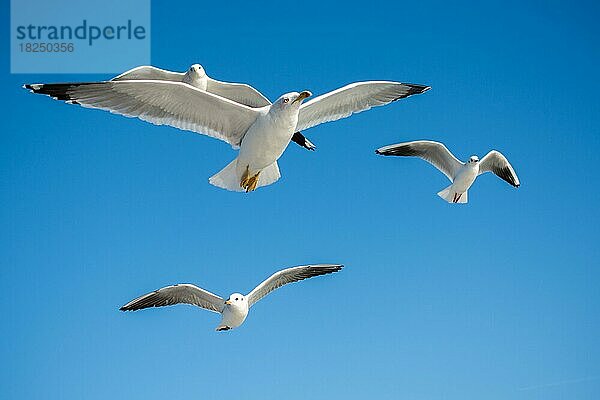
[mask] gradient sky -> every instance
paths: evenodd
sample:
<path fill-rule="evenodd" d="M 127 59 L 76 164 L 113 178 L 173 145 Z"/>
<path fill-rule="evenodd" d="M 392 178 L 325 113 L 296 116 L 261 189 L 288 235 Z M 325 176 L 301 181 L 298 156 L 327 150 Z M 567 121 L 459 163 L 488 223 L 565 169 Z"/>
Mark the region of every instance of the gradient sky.
<path fill-rule="evenodd" d="M 107 79 L 110 75 L 9 75 L 9 57 L 1 59 L 0 202 L 0 398 L 7 399 L 308 399 L 597 399 L 600 392 L 599 187 L 596 172 L 600 147 L 600 53 L 597 2 L 523 1 L 471 2 L 330 2 L 316 1 L 260 3 L 154 2 L 152 12 L 152 61 L 155 66 L 179 71 L 198 61 L 216 79 L 251 83 L 273 100 L 284 92 L 309 89 L 317 95 L 357 80 L 394 80 L 432 85 L 429 92 L 304 132 L 319 148 L 314 154 L 292 144 L 280 160 L 282 180 L 249 195 L 227 192 L 209 185 L 207 179 L 236 156 L 227 144 L 207 137 L 60 103 L 22 90 L 23 82 Z M 248 290 L 278 268 L 317 262 L 345 263 L 343 272 L 282 288 L 255 306 L 245 324 L 237 330 L 217 334 L 218 315 L 185 306 L 122 314 L 117 308 L 137 295 L 170 284 L 190 281 L 221 295 Z M 478 178 L 466 206 L 452 206 L 434 194 L 449 184 L 444 176 L 421 160 L 377 157 L 373 152 L 378 146 L 415 139 L 441 140 L 461 159 L 497 148 L 509 158 L 523 185 L 517 190 L 490 174 Z M 2 54 L 9 55 L 8 5 L 3 6 Z"/>

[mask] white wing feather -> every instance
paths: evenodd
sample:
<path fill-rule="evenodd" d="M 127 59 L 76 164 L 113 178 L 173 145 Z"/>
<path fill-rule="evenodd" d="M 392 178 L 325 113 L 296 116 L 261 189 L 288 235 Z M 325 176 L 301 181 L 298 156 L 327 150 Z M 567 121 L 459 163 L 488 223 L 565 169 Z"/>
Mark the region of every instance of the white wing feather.
<path fill-rule="evenodd" d="M 515 187 L 520 187 L 520 182 L 513 168 L 505 156 L 498 151 L 492 150 L 480 161 L 480 165 L 479 174 L 482 174 L 486 172 L 491 172 Z"/>
<path fill-rule="evenodd" d="M 224 82 L 208 78 L 207 87 L 206 91 L 245 105 L 256 108 L 270 105 L 271 103 L 265 96 L 256 89 L 249 85 L 240 83 L 236 83 Z"/>
<path fill-rule="evenodd" d="M 268 278 L 255 288 L 247 295 L 249 307 L 274 290 L 286 284 L 325 274 L 336 272 L 342 269 L 343 265 L 329 264 L 320 264 L 318 265 L 298 266 L 282 270 L 275 273 Z"/>
<path fill-rule="evenodd" d="M 57 99 L 91 108 L 97 108 L 130 117 L 136 117 L 148 122 L 159 125 L 168 125 L 181 129 L 200 133 L 223 140 L 234 147 L 239 147 L 243 136 L 259 115 L 258 110 L 206 92 L 181 82 L 146 80 L 127 80 L 85 83 L 43 84 L 25 85 L 35 93 L 45 94 Z"/>
<path fill-rule="evenodd" d="M 423 93 L 431 88 L 427 86 L 385 81 L 370 81 L 353 83 L 328 93 L 319 96 L 303 104 L 300 109 L 297 130 L 302 131 L 322 123 L 333 121 L 350 116 L 351 114 L 361 112 L 377 106 L 382 106 L 414 94 Z"/>
<path fill-rule="evenodd" d="M 221 313 L 224 307 L 224 299 L 212 293 L 191 284 L 179 284 L 168 286 L 141 296 L 131 301 L 120 308 L 121 311 L 133 311 L 151 307 L 157 307 L 168 306 L 182 303 L 194 305 L 214 312 Z"/>
<path fill-rule="evenodd" d="M 185 74 L 166 70 L 151 66 L 140 66 L 129 70 L 111 79 L 112 81 L 127 80 L 159 80 L 181 82 Z"/>
<path fill-rule="evenodd" d="M 431 141 L 413 141 L 390 145 L 382 147 L 376 150 L 377 154 L 388 156 L 415 156 L 423 159 L 433 165 L 450 179 L 452 182 L 458 171 L 464 164 L 457 159 L 442 143 Z"/>

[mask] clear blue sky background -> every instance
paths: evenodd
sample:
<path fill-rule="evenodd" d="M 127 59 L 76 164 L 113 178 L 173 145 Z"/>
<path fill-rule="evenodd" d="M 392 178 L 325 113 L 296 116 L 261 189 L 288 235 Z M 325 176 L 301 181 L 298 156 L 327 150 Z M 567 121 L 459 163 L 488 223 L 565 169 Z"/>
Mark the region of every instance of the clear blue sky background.
<path fill-rule="evenodd" d="M 597 399 L 600 391 L 599 189 L 597 167 L 600 148 L 599 11 L 597 2 L 523 1 L 473 2 L 330 2 L 320 1 L 227 4 L 202 2 L 152 3 L 152 64 L 179 71 L 199 61 L 213 78 L 251 83 L 272 99 L 287 91 L 308 89 L 317 95 L 357 80 L 387 79 L 432 85 L 430 92 L 304 132 L 319 146 L 314 154 L 292 144 L 280 160 L 282 180 L 247 196 L 209 186 L 207 179 L 236 156 L 229 146 L 211 138 L 55 102 L 21 89 L 23 82 L 106 79 L 109 75 L 8 75 L 8 6 L 3 6 L 0 154 L 0 399 L 96 399 L 263 398 L 400 399 Z M 227 333 L 214 333 L 218 315 L 184 306 L 125 314 L 117 308 L 139 294 L 176 282 L 193 282 L 222 295 L 249 289 L 278 268 L 316 262 L 339 262 L 348 266 L 342 273 L 285 287 L 259 303 L 241 328 Z M 384 144 L 425 138 L 443 141 L 461 159 L 497 148 L 511 160 L 523 185 L 517 190 L 491 175 L 481 176 L 470 192 L 468 206 L 451 206 L 434 194 L 449 184 L 444 176 L 421 160 L 377 157 L 373 150 Z"/>

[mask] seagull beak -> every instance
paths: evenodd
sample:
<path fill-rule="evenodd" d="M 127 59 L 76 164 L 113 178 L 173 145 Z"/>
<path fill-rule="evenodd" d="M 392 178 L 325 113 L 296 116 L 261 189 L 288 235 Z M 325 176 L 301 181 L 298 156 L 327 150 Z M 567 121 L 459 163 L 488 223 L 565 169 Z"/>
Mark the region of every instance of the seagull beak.
<path fill-rule="evenodd" d="M 299 95 L 292 103 L 292 104 L 298 102 L 302 102 L 302 100 L 313 95 L 312 94 L 310 91 L 302 91 Z"/>
<path fill-rule="evenodd" d="M 225 303 L 227 305 L 231 305 L 232 304 L 230 300 L 226 300 Z"/>

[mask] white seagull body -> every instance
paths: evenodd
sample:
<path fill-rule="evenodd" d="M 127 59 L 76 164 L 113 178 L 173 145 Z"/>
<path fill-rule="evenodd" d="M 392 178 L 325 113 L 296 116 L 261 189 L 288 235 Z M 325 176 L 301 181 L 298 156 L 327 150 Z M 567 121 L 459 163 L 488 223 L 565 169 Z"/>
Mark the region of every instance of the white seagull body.
<path fill-rule="evenodd" d="M 181 81 L 165 80 L 128 79 L 126 74 L 109 81 L 80 83 L 34 84 L 24 86 L 35 93 L 48 95 L 56 99 L 91 108 L 96 108 L 131 117 L 135 117 L 159 125 L 168 125 L 178 128 L 208 135 L 225 141 L 235 148 L 241 148 L 240 157 L 235 159 L 221 171 L 209 179 L 211 184 L 232 191 L 252 191 L 259 187 L 268 185 L 278 180 L 280 176 L 277 161 L 296 132 L 330 121 L 336 120 L 416 94 L 429 90 L 427 86 L 384 81 L 375 81 L 354 83 L 317 97 L 303 104 L 303 100 L 312 94 L 308 91 L 288 93 L 280 97 L 275 103 L 259 108 L 251 107 L 210 92 L 210 80 L 206 90 Z"/>
<path fill-rule="evenodd" d="M 231 294 L 227 300 L 191 284 L 181 284 L 169 286 L 141 296 L 131 301 L 120 308 L 121 311 L 133 311 L 151 307 L 158 307 L 172 305 L 181 303 L 193 305 L 222 314 L 221 321 L 217 327 L 217 331 L 229 330 L 240 326 L 245 320 L 251 307 L 262 298 L 274 290 L 286 284 L 317 276 L 333 273 L 342 269 L 343 265 L 331 264 L 312 265 L 293 267 L 276 272 L 256 287 L 247 295 L 236 293 Z"/>
<path fill-rule="evenodd" d="M 478 176 L 486 172 L 491 172 L 515 187 L 521 186 L 519 180 L 513 168 L 504 155 L 497 151 L 492 150 L 480 161 L 477 156 L 473 156 L 465 163 L 458 160 L 442 143 L 431 141 L 411 141 L 382 147 L 376 150 L 377 154 L 388 156 L 414 156 L 419 157 L 430 163 L 447 176 L 452 184 L 438 193 L 439 196 L 450 203 L 468 203 L 468 190 Z"/>
<path fill-rule="evenodd" d="M 245 134 L 237 157 L 221 171 L 210 178 L 209 182 L 218 187 L 233 191 L 252 191 L 259 187 L 268 185 L 277 181 L 280 177 L 279 168 L 277 162 L 287 147 L 295 131 L 298 120 L 298 115 L 303 99 L 312 95 L 308 90 L 300 93 L 294 92 L 283 95 L 272 105 L 258 109 L 258 116 Z"/>

